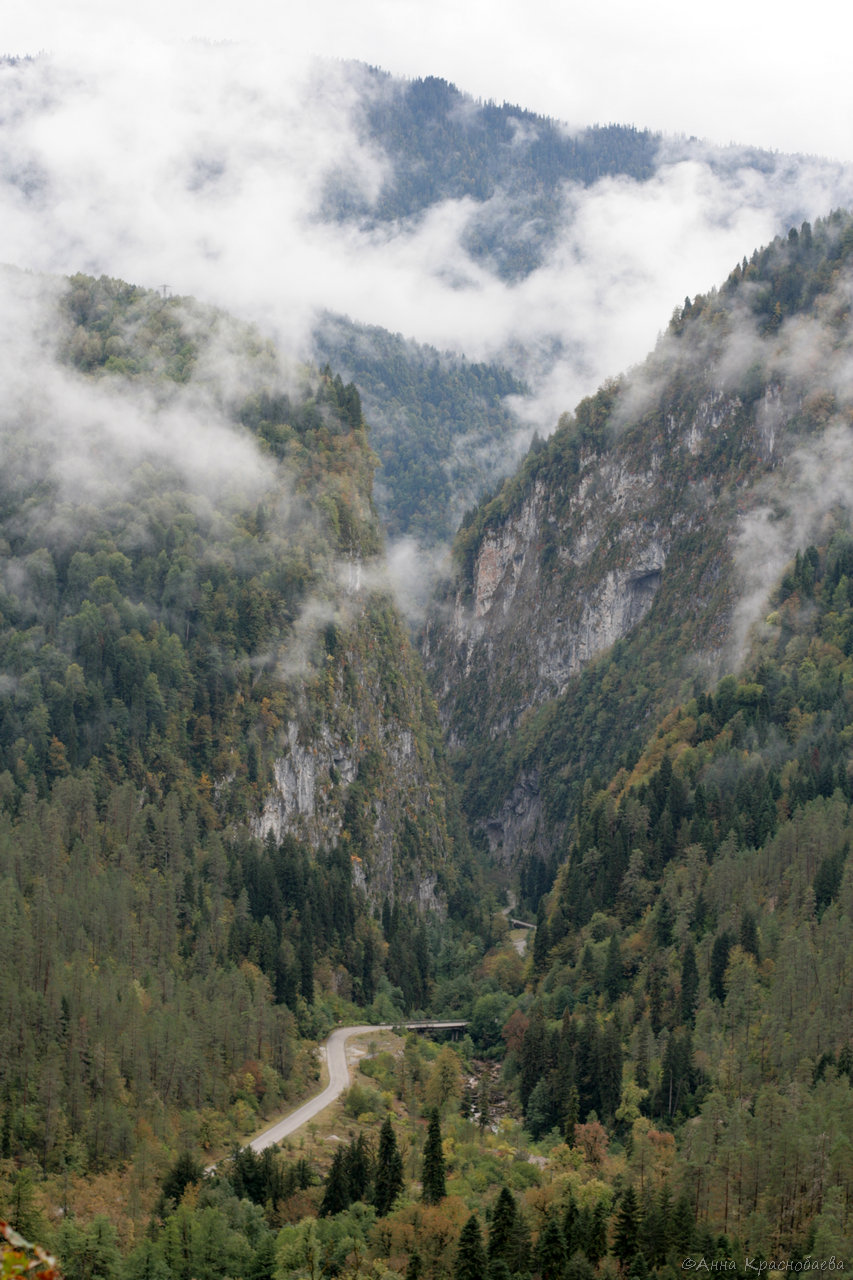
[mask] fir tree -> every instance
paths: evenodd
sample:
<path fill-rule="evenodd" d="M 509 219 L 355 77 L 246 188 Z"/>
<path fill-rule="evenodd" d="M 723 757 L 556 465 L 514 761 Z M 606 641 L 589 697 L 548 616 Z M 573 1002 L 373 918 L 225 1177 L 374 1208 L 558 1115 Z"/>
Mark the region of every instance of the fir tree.
<path fill-rule="evenodd" d="M 695 949 L 691 940 L 685 946 L 682 962 L 680 1010 L 681 1022 L 687 1026 L 693 1026 L 698 998 L 699 976 L 696 960 Z"/>
<path fill-rule="evenodd" d="M 607 1231 L 608 1213 L 607 1206 L 604 1200 L 599 1200 L 594 1207 L 585 1236 L 586 1242 L 585 1252 L 591 1263 L 596 1266 L 607 1251 Z"/>
<path fill-rule="evenodd" d="M 623 1265 L 627 1266 L 635 1256 L 638 1250 L 639 1230 L 639 1208 L 636 1193 L 630 1185 L 623 1194 L 616 1217 L 613 1247 L 613 1252 Z"/>
<path fill-rule="evenodd" d="M 438 1111 L 434 1108 L 430 1115 L 427 1136 L 424 1148 L 422 1180 L 422 1198 L 428 1204 L 437 1204 L 446 1196 L 445 1170 L 441 1131 Z"/>
<path fill-rule="evenodd" d="M 379 1217 L 387 1215 L 403 1188 L 403 1162 L 399 1151 L 390 1117 L 386 1116 L 380 1132 L 376 1166 L 373 1202 Z"/>
<path fill-rule="evenodd" d="M 732 943 L 732 936 L 725 930 L 715 940 L 711 951 L 709 977 L 711 995 L 723 1003 L 726 995 L 724 979 Z"/>
<path fill-rule="evenodd" d="M 480 1225 L 476 1214 L 472 1214 L 465 1224 L 459 1238 L 454 1274 L 455 1280 L 482 1280 L 486 1270 L 486 1255 L 483 1245 Z"/>
<path fill-rule="evenodd" d="M 603 979 L 604 989 L 611 1003 L 616 1001 L 622 989 L 623 979 L 623 970 L 620 945 L 617 934 L 613 933 L 610 938 L 607 954 Z"/>
<path fill-rule="evenodd" d="M 536 1264 L 542 1280 L 562 1280 L 568 1262 L 564 1238 L 560 1224 L 556 1217 L 549 1217 L 546 1221 L 539 1238 L 536 1249 Z"/>
<path fill-rule="evenodd" d="M 365 1200 L 373 1175 L 371 1153 L 363 1131 L 348 1147 L 345 1152 L 344 1163 L 347 1179 L 350 1202 Z"/>
<path fill-rule="evenodd" d="M 566 1247 L 567 1256 L 571 1259 L 576 1251 L 582 1248 L 583 1242 L 580 1227 L 580 1220 L 578 1207 L 573 1195 L 569 1189 L 563 1220 L 563 1234 Z"/>
<path fill-rule="evenodd" d="M 347 1174 L 344 1148 L 339 1147 L 336 1151 L 328 1174 L 323 1197 L 318 1212 L 319 1216 L 331 1216 L 349 1207 L 351 1201 L 349 1191 L 349 1179 Z"/>
<path fill-rule="evenodd" d="M 512 1274 L 507 1263 L 503 1258 L 497 1258 L 489 1261 L 486 1275 L 488 1280 L 512 1280 Z"/>
<path fill-rule="evenodd" d="M 491 1116 L 490 1101 L 491 1092 L 488 1074 L 484 1073 L 479 1082 L 477 1098 L 478 1116 L 478 1125 L 481 1130 L 489 1125 Z"/>
<path fill-rule="evenodd" d="M 513 1235 L 517 1214 L 515 1199 L 507 1187 L 502 1187 L 494 1206 L 488 1242 L 488 1256 L 490 1261 L 498 1259 L 509 1260 Z"/>
<path fill-rule="evenodd" d="M 695 1231 L 695 1216 L 693 1206 L 686 1192 L 682 1192 L 675 1204 L 671 1214 L 671 1243 L 678 1251 L 686 1254 L 692 1248 Z"/>
<path fill-rule="evenodd" d="M 162 1186 L 162 1194 L 164 1201 L 172 1200 L 176 1203 L 180 1202 L 185 1190 L 190 1184 L 200 1181 L 203 1175 L 203 1167 L 189 1151 L 182 1153 L 174 1164 L 167 1172 L 163 1179 Z"/>
<path fill-rule="evenodd" d="M 590 1261 L 582 1251 L 577 1250 L 570 1258 L 565 1271 L 566 1280 L 594 1280 L 596 1273 Z"/>

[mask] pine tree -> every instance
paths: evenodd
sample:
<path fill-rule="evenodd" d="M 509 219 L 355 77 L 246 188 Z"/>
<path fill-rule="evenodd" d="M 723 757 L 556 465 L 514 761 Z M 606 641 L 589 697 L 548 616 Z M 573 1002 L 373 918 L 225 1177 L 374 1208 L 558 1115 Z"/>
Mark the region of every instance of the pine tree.
<path fill-rule="evenodd" d="M 573 1195 L 569 1189 L 563 1220 L 563 1234 L 566 1247 L 567 1256 L 571 1259 L 576 1251 L 582 1248 L 583 1241 L 580 1229 L 579 1210 Z"/>
<path fill-rule="evenodd" d="M 536 1263 L 542 1280 L 562 1280 L 568 1260 L 561 1226 L 556 1217 L 549 1217 L 540 1234 L 536 1249 Z"/>
<path fill-rule="evenodd" d="M 699 976 L 694 946 L 691 940 L 685 946 L 682 962 L 680 1010 L 681 1022 L 687 1026 L 693 1026 L 698 998 Z"/>
<path fill-rule="evenodd" d="M 508 1188 L 502 1187 L 494 1206 L 488 1242 L 488 1260 L 502 1259 L 508 1262 L 517 1213 L 515 1200 Z"/>
<path fill-rule="evenodd" d="M 424 1147 L 422 1181 L 422 1198 L 428 1204 L 437 1204 L 446 1196 L 445 1170 L 441 1131 L 438 1111 L 434 1108 L 430 1116 L 426 1141 Z"/>
<path fill-rule="evenodd" d="M 390 1118 L 386 1116 L 380 1132 L 376 1166 L 373 1202 L 379 1217 L 387 1215 L 404 1186 L 403 1164 Z"/>
<path fill-rule="evenodd" d="M 345 1152 L 344 1163 L 347 1178 L 350 1202 L 365 1200 L 369 1186 L 373 1177 L 373 1173 L 371 1153 L 363 1131 L 348 1147 Z"/>
<path fill-rule="evenodd" d="M 349 1207 L 351 1201 L 349 1191 L 349 1179 L 347 1174 L 344 1148 L 339 1147 L 336 1151 L 328 1174 L 323 1196 L 317 1216 L 331 1216 Z"/>
<path fill-rule="evenodd" d="M 610 938 L 605 965 L 603 980 L 604 989 L 611 1003 L 617 1000 L 622 988 L 623 980 L 623 970 L 620 945 L 617 934 L 613 933 Z"/>
<path fill-rule="evenodd" d="M 455 1280 L 482 1280 L 486 1271 L 486 1255 L 483 1245 L 480 1225 L 476 1214 L 472 1214 L 465 1224 L 459 1238 L 454 1274 Z"/>
<path fill-rule="evenodd" d="M 613 1252 L 623 1265 L 627 1266 L 638 1252 L 639 1226 L 639 1208 L 636 1193 L 630 1185 L 623 1194 L 616 1217 L 613 1247 Z"/>

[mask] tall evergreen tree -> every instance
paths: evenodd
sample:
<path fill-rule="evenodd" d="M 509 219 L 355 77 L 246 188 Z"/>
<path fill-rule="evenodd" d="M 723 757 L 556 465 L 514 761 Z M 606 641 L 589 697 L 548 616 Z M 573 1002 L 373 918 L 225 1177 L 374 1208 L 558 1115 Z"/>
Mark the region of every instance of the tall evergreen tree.
<path fill-rule="evenodd" d="M 349 1190 L 349 1180 L 346 1167 L 345 1150 L 340 1146 L 336 1151 L 327 1178 L 323 1196 L 318 1212 L 319 1216 L 331 1216 L 347 1208 L 351 1202 Z"/>
<path fill-rule="evenodd" d="M 437 1204 L 446 1196 L 445 1168 L 439 1114 L 434 1108 L 430 1115 L 426 1141 L 424 1147 L 422 1181 L 422 1198 L 428 1204 Z"/>
<path fill-rule="evenodd" d="M 494 1206 L 488 1242 L 488 1255 L 490 1262 L 494 1259 L 502 1259 L 509 1262 L 513 1234 L 517 1213 L 515 1200 L 508 1188 L 502 1187 Z"/>
<path fill-rule="evenodd" d="M 390 1117 L 386 1116 L 380 1132 L 375 1174 L 373 1203 L 380 1217 L 387 1215 L 403 1188 L 403 1162 L 399 1151 Z"/>
<path fill-rule="evenodd" d="M 486 1272 L 487 1261 L 479 1221 L 476 1214 L 472 1214 L 466 1222 L 459 1237 L 454 1274 L 455 1280 L 482 1280 Z"/>
<path fill-rule="evenodd" d="M 563 1218 L 563 1234 L 568 1258 L 571 1259 L 575 1252 L 583 1247 L 583 1241 L 580 1228 L 580 1217 L 577 1203 L 570 1189 Z"/>
<path fill-rule="evenodd" d="M 613 1253 L 624 1266 L 628 1266 L 638 1252 L 640 1218 L 638 1200 L 633 1187 L 629 1185 L 624 1192 L 616 1215 L 613 1245 Z"/>
<path fill-rule="evenodd" d="M 614 932 L 610 937 L 606 959 L 603 981 L 604 989 L 611 1003 L 617 999 L 622 989 L 623 981 L 623 970 L 620 945 L 617 934 Z"/>
<path fill-rule="evenodd" d="M 539 1238 L 536 1249 L 536 1265 L 542 1280 L 563 1280 L 568 1259 L 562 1230 L 558 1218 L 550 1216 L 546 1221 Z"/>
<path fill-rule="evenodd" d="M 687 1026 L 693 1026 L 698 998 L 699 976 L 694 945 L 689 939 L 685 946 L 682 960 L 681 981 L 680 1014 L 682 1023 Z"/>
<path fill-rule="evenodd" d="M 489 1261 L 486 1275 L 488 1280 L 512 1280 L 512 1274 L 506 1261 L 502 1258 L 497 1258 Z"/>
<path fill-rule="evenodd" d="M 350 1201 L 365 1200 L 373 1175 L 373 1162 L 365 1134 L 361 1132 L 349 1145 L 345 1152 L 344 1162 L 348 1185 Z"/>

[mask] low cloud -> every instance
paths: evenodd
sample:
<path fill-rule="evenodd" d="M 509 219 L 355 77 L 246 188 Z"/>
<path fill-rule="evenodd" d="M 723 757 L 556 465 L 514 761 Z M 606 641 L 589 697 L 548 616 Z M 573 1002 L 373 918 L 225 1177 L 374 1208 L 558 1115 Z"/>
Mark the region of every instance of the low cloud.
<path fill-rule="evenodd" d="M 317 212 L 329 173 L 344 171 L 360 199 L 373 200 L 389 175 L 389 159 L 359 139 L 356 110 L 365 77 L 345 64 L 281 63 L 278 52 L 253 46 L 143 43 L 130 53 L 93 46 L 72 64 L 59 58 L 0 68 L 0 104 L 5 119 L 0 196 L 5 256 L 17 266 L 45 271 L 102 273 L 201 297 L 257 321 L 291 348 L 308 351 L 311 321 L 324 308 L 477 358 L 515 359 L 536 387 L 530 418 L 546 429 L 585 392 L 645 355 L 676 303 L 719 282 L 740 257 L 802 217 L 815 217 L 853 195 L 846 170 L 816 164 L 791 172 L 760 173 L 734 161 L 722 173 L 696 148 L 686 160 L 683 145 L 664 151 L 662 167 L 649 183 L 609 177 L 589 188 L 565 188 L 562 227 L 544 264 L 523 281 L 507 284 L 471 258 L 463 246 L 473 220 L 500 216 L 501 192 L 488 208 L 470 199 L 445 201 L 411 222 L 367 227 L 319 221 Z"/>
<path fill-rule="evenodd" d="M 444 349 L 506 363 L 530 383 L 533 395 L 515 404 L 524 421 L 523 434 L 483 460 L 496 476 L 508 472 L 533 431 L 549 434 L 561 414 L 610 377 L 642 361 L 682 299 L 719 284 L 736 262 L 781 231 L 853 199 L 853 181 L 847 169 L 815 162 L 750 167 L 750 152 L 720 155 L 678 140 L 664 141 L 659 169 L 648 183 L 609 177 L 587 188 L 565 185 L 559 229 L 542 265 L 523 280 L 507 283 L 465 249 L 473 222 L 505 213 L 501 191 L 487 207 L 470 199 L 444 201 L 416 219 L 372 226 L 323 221 L 320 212 L 329 173 L 344 174 L 362 203 L 374 201 L 391 174 L 389 158 L 359 136 L 358 107 L 364 74 L 347 64 L 309 62 L 297 48 L 254 44 L 166 44 L 142 35 L 129 47 L 94 39 L 74 52 L 0 67 L 0 207 L 6 260 L 33 272 L 104 274 L 214 303 L 254 322 L 294 358 L 310 355 L 313 328 L 321 311 L 341 312 Z M 104 388 L 96 411 L 70 373 L 54 371 L 40 391 L 47 417 L 77 432 L 78 451 L 55 465 L 69 483 L 87 483 L 79 457 L 112 458 L 115 485 L 120 450 L 171 447 L 176 462 L 209 487 L 230 473 L 262 486 L 256 459 L 223 424 L 220 405 L 203 414 L 204 467 L 181 422 L 190 400 L 158 412 L 141 402 L 121 416 Z M 240 387 L 240 360 L 223 347 L 222 363 L 209 362 L 209 377 Z M 110 424 L 119 421 L 133 445 L 123 442 Z M 194 394 L 206 372 L 198 367 Z"/>

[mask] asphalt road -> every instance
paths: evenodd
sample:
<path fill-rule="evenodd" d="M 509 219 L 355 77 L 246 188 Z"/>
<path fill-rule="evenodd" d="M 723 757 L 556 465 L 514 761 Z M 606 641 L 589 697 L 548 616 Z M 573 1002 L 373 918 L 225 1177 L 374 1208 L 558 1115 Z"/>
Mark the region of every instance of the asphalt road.
<path fill-rule="evenodd" d="M 341 1027 L 331 1033 L 322 1050 L 325 1054 L 329 1073 L 329 1082 L 325 1089 L 289 1115 L 265 1130 L 249 1143 L 254 1151 L 259 1152 L 289 1136 L 329 1106 L 350 1085 L 349 1072 L 346 1057 L 346 1043 L 352 1037 L 391 1029 L 391 1024 Z"/>

